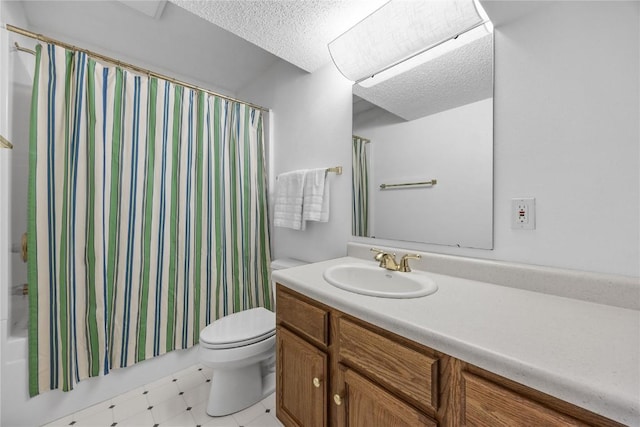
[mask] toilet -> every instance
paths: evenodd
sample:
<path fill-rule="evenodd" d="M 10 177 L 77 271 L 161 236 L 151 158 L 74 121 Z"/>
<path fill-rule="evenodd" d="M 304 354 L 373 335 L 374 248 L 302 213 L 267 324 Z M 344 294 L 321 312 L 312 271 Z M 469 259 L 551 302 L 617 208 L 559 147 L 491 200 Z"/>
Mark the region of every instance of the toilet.
<path fill-rule="evenodd" d="M 198 353 L 199 362 L 213 370 L 213 374 L 207 407 L 207 413 L 211 416 L 222 416 L 237 412 L 255 404 L 275 391 L 275 314 L 265 308 L 259 307 L 228 315 L 213 322 L 201 331 Z M 271 270 L 285 269 L 305 264 L 305 262 L 293 259 L 279 259 L 271 262 Z"/>

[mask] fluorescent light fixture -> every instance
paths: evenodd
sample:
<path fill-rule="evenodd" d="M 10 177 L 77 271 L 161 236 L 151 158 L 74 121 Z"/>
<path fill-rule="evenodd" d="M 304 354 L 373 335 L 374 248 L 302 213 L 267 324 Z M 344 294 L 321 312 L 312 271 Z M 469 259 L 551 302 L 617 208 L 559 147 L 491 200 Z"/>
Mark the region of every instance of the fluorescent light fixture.
<path fill-rule="evenodd" d="M 490 22 L 468 31 L 455 38 L 440 44 L 399 64 L 385 70 L 367 79 L 363 80 L 358 83 L 361 87 L 369 88 L 408 71 L 416 67 L 443 55 L 453 51 L 465 45 L 493 33 L 493 27 Z"/>
<path fill-rule="evenodd" d="M 481 6 L 474 0 L 437 0 L 427 1 L 393 0 L 377 10 L 328 45 L 334 64 L 345 77 L 360 84 L 371 77 L 409 62 L 403 72 L 447 51 L 433 52 L 431 58 L 426 56 L 411 62 L 413 58 L 420 57 L 451 39 L 460 38 L 470 30 L 481 27 L 478 31 L 465 37 L 468 43 L 471 37 L 477 38 L 487 34 L 483 24 L 489 20 Z M 378 84 L 384 75 L 374 81 L 366 82 L 367 85 Z M 449 50 L 456 48 L 452 46 L 440 48 Z"/>

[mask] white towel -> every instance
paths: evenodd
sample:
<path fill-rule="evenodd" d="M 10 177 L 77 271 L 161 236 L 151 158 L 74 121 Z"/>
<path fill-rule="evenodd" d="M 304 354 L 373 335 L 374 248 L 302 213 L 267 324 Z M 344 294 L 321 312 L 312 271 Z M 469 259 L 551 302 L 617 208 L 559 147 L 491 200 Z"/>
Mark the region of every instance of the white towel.
<path fill-rule="evenodd" d="M 303 221 L 310 221 L 327 222 L 329 218 L 329 208 L 330 190 L 328 181 L 326 180 L 327 172 L 326 168 L 320 169 L 311 169 L 306 172 L 303 196 Z"/>
<path fill-rule="evenodd" d="M 303 193 L 306 170 L 300 170 L 284 173 L 278 176 L 276 187 L 274 209 L 274 226 L 290 228 L 300 230 L 304 230 L 304 223 L 302 219 L 303 199 Z"/>

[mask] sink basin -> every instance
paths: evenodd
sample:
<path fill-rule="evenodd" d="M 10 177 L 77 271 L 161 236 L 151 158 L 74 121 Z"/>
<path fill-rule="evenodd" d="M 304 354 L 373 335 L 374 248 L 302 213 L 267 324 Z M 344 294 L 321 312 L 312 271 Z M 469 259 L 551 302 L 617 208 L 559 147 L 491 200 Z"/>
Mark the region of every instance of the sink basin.
<path fill-rule="evenodd" d="M 437 291 L 437 286 L 434 281 L 423 273 L 414 271 L 410 272 L 401 272 L 391 271 L 375 266 L 359 264 L 341 264 L 325 269 L 323 276 L 328 283 L 341 289 L 360 294 L 386 298 L 415 298 L 429 295 Z"/>

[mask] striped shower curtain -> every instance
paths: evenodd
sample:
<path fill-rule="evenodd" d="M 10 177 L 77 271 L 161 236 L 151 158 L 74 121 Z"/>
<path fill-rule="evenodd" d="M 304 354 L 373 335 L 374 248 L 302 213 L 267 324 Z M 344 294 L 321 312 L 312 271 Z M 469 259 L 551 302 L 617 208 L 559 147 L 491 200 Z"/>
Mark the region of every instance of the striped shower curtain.
<path fill-rule="evenodd" d="M 207 324 L 223 315 L 258 306 L 271 307 L 271 292 L 268 278 L 269 242 L 261 110 L 97 61 L 84 54 L 49 45 L 37 48 L 31 115 L 29 205 L 28 217 L 30 312 L 29 335 L 29 383 L 31 396 L 50 389 L 70 390 L 81 379 L 100 375 L 176 349 L 188 348 L 198 342 L 199 332 Z"/>
<path fill-rule="evenodd" d="M 352 229 L 352 235 L 365 237 L 369 237 L 369 194 L 368 163 L 366 146 L 367 140 L 354 135 L 352 138 Z"/>

